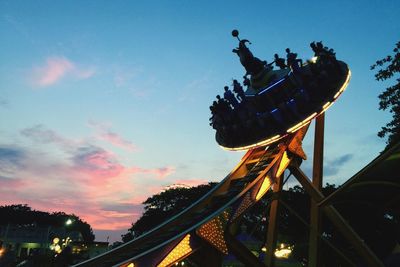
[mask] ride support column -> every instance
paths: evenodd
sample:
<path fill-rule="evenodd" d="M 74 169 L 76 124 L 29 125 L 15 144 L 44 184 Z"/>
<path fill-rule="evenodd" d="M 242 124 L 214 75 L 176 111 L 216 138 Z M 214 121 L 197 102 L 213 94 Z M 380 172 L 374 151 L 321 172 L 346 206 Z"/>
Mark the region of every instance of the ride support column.
<path fill-rule="evenodd" d="M 279 197 L 281 190 L 282 192 L 284 174 L 277 177 L 277 181 L 272 187 L 274 195 L 278 197 L 272 200 L 270 209 L 268 225 L 267 236 L 266 248 L 267 248 L 265 261 L 264 262 L 266 266 L 271 267 L 275 266 L 275 257 L 274 253 L 276 248 L 277 238 L 277 227 L 279 212 Z"/>
<path fill-rule="evenodd" d="M 315 121 L 314 146 L 313 163 L 312 184 L 320 191 L 322 191 L 323 181 L 323 167 L 324 145 L 324 133 L 325 113 L 323 113 L 317 117 Z M 315 200 L 311 198 L 310 215 L 310 225 L 309 242 L 309 246 L 308 267 L 316 267 L 320 266 L 320 238 L 322 225 L 321 224 L 321 216 L 320 209 Z"/>

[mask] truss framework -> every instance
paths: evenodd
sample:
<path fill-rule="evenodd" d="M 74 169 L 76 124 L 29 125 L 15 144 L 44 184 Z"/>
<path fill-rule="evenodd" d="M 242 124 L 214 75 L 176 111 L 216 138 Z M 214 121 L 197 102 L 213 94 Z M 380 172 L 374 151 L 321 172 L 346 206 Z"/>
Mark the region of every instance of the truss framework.
<path fill-rule="evenodd" d="M 274 266 L 274 249 L 269 249 L 263 263 L 253 255 L 234 235 L 238 222 L 245 212 L 263 197 L 262 196 L 271 188 L 278 196 L 282 189 L 283 181 L 283 173 L 287 168 L 295 176 L 312 200 L 311 211 L 309 250 L 309 267 L 321 266 L 318 251 L 321 233 L 321 212 L 332 222 L 370 267 L 385 267 L 382 263 L 344 219 L 340 214 L 329 202 L 330 197 L 325 198 L 322 193 L 324 126 L 324 113 L 316 118 L 316 126 L 314 140 L 313 177 L 309 179 L 299 167 L 299 162 L 307 157 L 302 148 L 302 141 L 308 129 L 308 124 L 278 144 L 268 147 L 259 147 L 248 151 L 241 161 L 224 180 L 205 196 L 188 208 L 143 236 L 104 254 L 76 265 L 77 266 L 113 266 L 117 267 L 171 266 L 187 257 L 200 258 L 195 255 L 210 255 L 199 259 L 204 266 L 221 266 L 222 254 L 232 253 L 247 266 Z M 277 239 L 277 218 L 280 205 L 286 205 L 278 198 L 271 200 L 270 217 L 266 240 L 268 248 L 275 248 Z"/>

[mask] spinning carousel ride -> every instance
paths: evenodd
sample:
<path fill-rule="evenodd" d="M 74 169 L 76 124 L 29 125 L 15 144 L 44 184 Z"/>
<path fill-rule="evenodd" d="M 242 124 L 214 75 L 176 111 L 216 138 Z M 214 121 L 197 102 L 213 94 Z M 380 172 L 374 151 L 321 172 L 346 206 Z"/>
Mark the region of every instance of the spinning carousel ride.
<path fill-rule="evenodd" d="M 334 51 L 325 46 L 320 42 L 310 44 L 315 56 L 303 63 L 288 47 L 286 51 L 287 55 L 286 60 L 275 54 L 273 63 L 268 63 L 254 56 L 246 45 L 249 41 L 245 39 L 240 40 L 238 30 L 233 30 L 232 35 L 238 39 L 240 45 L 232 51 L 238 55 L 246 73 L 243 77 L 243 84 L 233 79 L 233 93 L 227 85 L 223 97 L 218 96 L 210 107 L 211 113 L 210 124 L 216 131 L 216 141 L 223 148 L 229 150 L 244 150 L 274 143 L 308 124 L 314 118 L 326 111 L 336 100 L 345 89 L 350 79 L 351 73 L 346 63 L 337 59 Z M 275 70 L 274 65 L 279 68 Z"/>

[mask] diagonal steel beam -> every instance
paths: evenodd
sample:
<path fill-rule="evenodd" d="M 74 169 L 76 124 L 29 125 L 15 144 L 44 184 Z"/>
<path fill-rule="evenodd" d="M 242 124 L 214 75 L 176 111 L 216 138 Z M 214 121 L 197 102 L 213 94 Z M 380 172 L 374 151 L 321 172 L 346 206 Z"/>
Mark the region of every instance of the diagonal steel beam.
<path fill-rule="evenodd" d="M 349 266 L 355 267 L 358 266 L 354 263 L 344 254 L 333 244 L 327 239 L 321 236 L 321 240 L 325 242 L 345 263 Z M 284 200 L 280 199 L 280 203 L 283 206 L 292 214 L 306 227 L 310 229 L 313 227 L 307 222 L 307 221 L 303 219 L 303 217 L 287 204 Z"/>
<path fill-rule="evenodd" d="M 362 169 L 351 178 L 344 183 L 341 187 L 336 190 L 331 194 L 323 199 L 318 203 L 319 206 L 323 206 L 329 204 L 331 204 L 334 199 L 335 198 L 339 195 L 345 191 L 358 179 L 369 172 L 372 169 L 380 163 L 382 162 L 391 156 L 399 149 L 400 149 L 400 142 L 399 142 L 376 158 L 370 163 Z"/>
<path fill-rule="evenodd" d="M 228 231 L 226 231 L 225 234 L 225 239 L 226 239 L 229 251 L 233 253 L 237 259 L 243 263 L 247 267 L 268 267 L 262 263 L 246 246 L 239 241 Z"/>
<path fill-rule="evenodd" d="M 328 218 L 333 224 L 342 234 L 354 247 L 354 248 L 365 261 L 366 264 L 370 267 L 384 267 L 383 263 L 376 256 L 360 237 L 332 205 L 322 206 L 323 211 Z M 309 179 L 297 165 L 290 166 L 290 170 L 300 183 L 306 191 L 311 197 L 315 202 L 319 202 L 324 199 L 324 195 L 311 183 Z"/>

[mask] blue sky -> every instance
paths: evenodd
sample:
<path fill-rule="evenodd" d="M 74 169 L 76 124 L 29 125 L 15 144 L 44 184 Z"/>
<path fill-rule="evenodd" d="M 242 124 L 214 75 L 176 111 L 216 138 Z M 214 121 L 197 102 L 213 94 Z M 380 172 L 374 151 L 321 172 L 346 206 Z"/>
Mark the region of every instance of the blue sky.
<path fill-rule="evenodd" d="M 400 1 L 253 1 L 249 3 L 234 1 L 0 1 L 0 189 L 2 197 L 0 204 L 25 203 L 39 210 L 72 212 L 89 222 L 96 231 L 98 241 L 110 234 L 113 242 L 141 215 L 141 202 L 167 185 L 175 183 L 195 184 L 222 180 L 244 153 L 223 151 L 216 145 L 213 129 L 208 125 L 209 105 L 232 79 L 242 77 L 244 71 L 232 49 L 238 45 L 230 30 L 238 28 L 242 37 L 252 41 L 251 49 L 257 57 L 271 62 L 275 52 L 284 55 L 285 48 L 289 47 L 304 59 L 312 57 L 309 42 L 322 40 L 324 44 L 335 49 L 338 58 L 348 63 L 353 73 L 348 88 L 326 114 L 325 159 L 325 182 L 340 184 L 375 157 L 384 147 L 384 142 L 375 135 L 390 118 L 388 114 L 378 110 L 378 95 L 388 83 L 376 82 L 369 66 L 392 51 L 400 33 Z M 311 157 L 313 132 L 311 128 L 303 146 Z M 309 160 L 304 166 L 305 171 L 310 169 Z"/>

